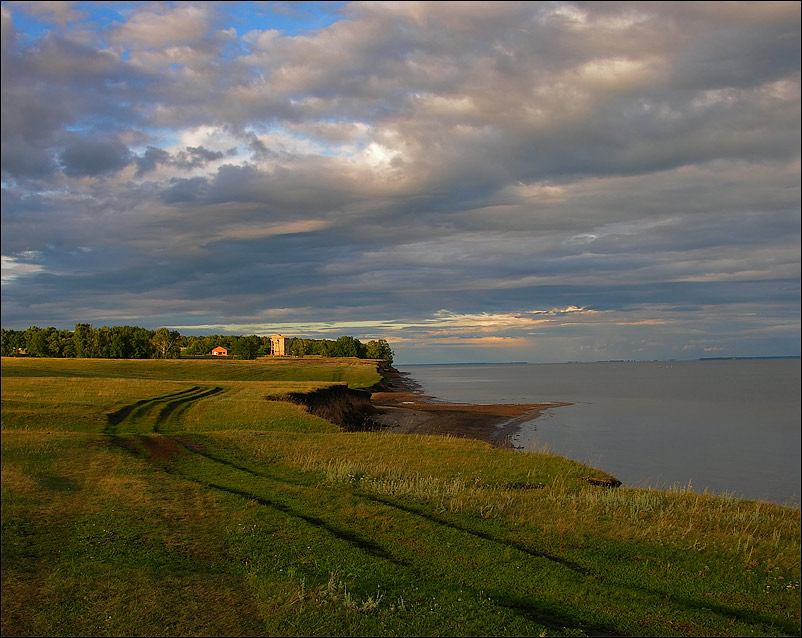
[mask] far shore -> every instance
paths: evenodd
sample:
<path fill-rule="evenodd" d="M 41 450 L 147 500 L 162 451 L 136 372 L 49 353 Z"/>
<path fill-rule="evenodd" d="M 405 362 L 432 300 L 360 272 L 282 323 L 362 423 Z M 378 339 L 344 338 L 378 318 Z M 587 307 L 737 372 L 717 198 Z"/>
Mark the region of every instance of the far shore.
<path fill-rule="evenodd" d="M 448 403 L 423 393 L 417 383 L 407 374 L 392 369 L 386 372 L 382 390 L 371 393 L 371 402 L 378 411 L 370 419 L 392 432 L 403 434 L 427 434 L 477 439 L 487 442 L 497 447 L 513 448 L 511 439 L 523 423 L 536 419 L 544 411 L 551 408 L 570 405 L 570 403 L 495 404 L 478 404 Z"/>

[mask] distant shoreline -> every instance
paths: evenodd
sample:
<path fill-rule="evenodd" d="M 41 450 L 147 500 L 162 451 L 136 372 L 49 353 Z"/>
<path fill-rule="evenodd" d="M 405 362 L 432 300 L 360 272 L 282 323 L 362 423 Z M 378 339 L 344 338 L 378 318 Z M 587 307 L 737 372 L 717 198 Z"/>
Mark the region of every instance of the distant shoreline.
<path fill-rule="evenodd" d="M 576 364 L 615 363 L 647 363 L 709 361 L 752 360 L 778 360 L 801 359 L 802 355 L 769 355 L 767 356 L 738 356 L 704 357 L 689 359 L 624 359 L 581 361 L 543 362 L 514 361 L 504 362 L 465 362 L 409 363 L 394 364 L 402 367 L 447 366 L 475 366 L 516 365 L 553 365 Z"/>
<path fill-rule="evenodd" d="M 798 359 L 802 358 L 798 355 L 789 355 L 785 356 L 755 356 L 733 357 L 707 357 L 699 358 L 700 361 L 723 360 L 760 360 L 783 359 Z"/>

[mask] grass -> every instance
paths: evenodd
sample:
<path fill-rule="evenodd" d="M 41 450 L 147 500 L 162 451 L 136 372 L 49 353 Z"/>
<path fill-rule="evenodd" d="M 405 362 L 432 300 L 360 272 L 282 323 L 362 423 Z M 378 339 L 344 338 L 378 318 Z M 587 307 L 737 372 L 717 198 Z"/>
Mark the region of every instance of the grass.
<path fill-rule="evenodd" d="M 2 635 L 584 635 L 596 632 L 638 635 L 800 635 L 800 511 L 796 509 L 675 489 L 668 491 L 592 487 L 582 478 L 605 473 L 547 453 L 516 453 L 469 440 L 372 432 L 346 433 L 294 405 L 265 398 L 345 380 L 357 387 L 370 386 L 374 367 L 347 361 L 135 361 L 2 360 Z"/>
<path fill-rule="evenodd" d="M 106 359 L 72 359 L 2 358 L 2 378 L 35 377 L 70 377 L 122 379 L 144 379 L 178 381 L 210 381 L 223 380 L 319 383 L 345 383 L 354 388 L 363 388 L 375 385 L 381 378 L 373 361 L 356 359 L 289 359 L 266 357 L 253 360 L 238 360 L 223 358 L 194 360 L 190 359 L 146 360 Z"/>

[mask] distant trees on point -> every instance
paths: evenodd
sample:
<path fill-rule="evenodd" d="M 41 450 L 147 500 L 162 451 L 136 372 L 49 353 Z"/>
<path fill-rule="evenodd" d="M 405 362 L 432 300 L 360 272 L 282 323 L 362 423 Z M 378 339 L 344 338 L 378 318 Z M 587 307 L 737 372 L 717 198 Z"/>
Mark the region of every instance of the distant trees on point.
<path fill-rule="evenodd" d="M 5 356 L 18 356 L 22 354 L 38 357 L 136 359 L 172 358 L 209 355 L 214 347 L 226 346 L 235 358 L 250 359 L 271 354 L 269 337 L 228 335 L 184 336 L 165 327 L 154 331 L 135 326 L 118 326 L 95 328 L 89 323 L 78 323 L 73 331 L 32 326 L 23 331 L 0 329 L 0 355 Z M 385 339 L 372 340 L 364 344 L 354 337 L 342 336 L 335 340 L 321 339 L 289 338 L 287 351 L 290 356 L 350 357 L 385 360 L 392 364 L 394 353 Z"/>

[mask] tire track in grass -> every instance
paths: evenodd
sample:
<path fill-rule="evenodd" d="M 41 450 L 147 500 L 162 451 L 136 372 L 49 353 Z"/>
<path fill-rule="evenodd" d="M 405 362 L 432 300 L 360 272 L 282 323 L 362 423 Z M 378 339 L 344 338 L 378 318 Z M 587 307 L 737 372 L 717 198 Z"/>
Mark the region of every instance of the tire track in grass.
<path fill-rule="evenodd" d="M 492 534 L 471 528 L 467 525 L 457 523 L 415 507 L 407 506 L 379 496 L 357 492 L 351 494 L 361 501 L 403 512 L 434 525 L 454 531 L 498 546 L 495 551 L 500 552 L 508 548 L 535 559 L 544 559 L 569 570 L 582 579 L 604 579 L 603 575 L 573 561 L 531 549 L 511 540 L 495 538 Z M 536 606 L 541 615 L 534 615 L 532 605 L 524 598 L 512 595 L 507 592 L 500 592 L 492 597 L 495 603 L 552 629 L 563 629 L 568 627 L 565 618 L 561 618 L 558 612 L 544 613 L 552 619 L 543 618 L 543 613 L 549 605 L 543 604 Z M 777 622 L 765 615 L 747 612 L 708 600 L 701 601 L 673 596 L 674 601 L 687 609 L 711 611 L 727 618 L 737 618 L 747 623 L 761 622 L 769 626 Z M 177 434 L 172 438 L 189 452 L 203 456 L 209 460 L 253 476 L 286 486 L 295 487 L 299 485 L 265 472 L 243 466 L 211 454 L 199 445 Z M 645 594 L 660 600 L 667 595 L 666 591 L 646 586 L 621 585 L 617 585 L 637 597 Z M 593 629 L 581 627 L 587 634 L 596 636 L 615 635 L 601 628 Z M 241 496 L 260 502 L 260 496 L 240 491 Z M 792 634 L 795 626 L 790 621 L 782 628 Z M 229 492 L 226 487 L 209 485 Z"/>
<path fill-rule="evenodd" d="M 322 518 L 301 513 L 287 505 L 274 501 L 244 490 L 239 490 L 231 487 L 208 482 L 196 481 L 208 487 L 235 495 L 279 511 L 286 515 L 302 520 L 312 526 L 325 531 L 349 544 L 353 547 L 370 555 L 387 561 L 402 567 L 410 567 L 411 563 L 405 560 L 396 558 L 382 546 L 349 530 L 335 527 L 328 523 Z"/>
<path fill-rule="evenodd" d="M 221 392 L 223 388 L 194 386 L 190 389 L 138 402 L 109 415 L 110 424 L 119 425 L 128 420 L 141 421 L 161 405 L 148 434 L 141 433 L 141 423 L 138 431 L 146 457 L 153 461 L 160 460 L 167 471 L 207 487 L 243 498 L 296 519 L 345 543 L 355 550 L 373 558 L 389 562 L 400 568 L 413 570 L 418 578 L 425 580 L 441 578 L 437 573 L 428 574 L 433 565 L 421 568 L 408 560 L 395 555 L 384 546 L 345 527 L 334 525 L 323 516 L 308 514 L 299 509 L 321 501 L 298 494 L 288 494 L 285 489 L 304 490 L 310 487 L 264 472 L 260 472 L 208 453 L 203 447 L 180 435 L 161 435 L 158 430 L 169 421 L 175 418 L 193 402 Z M 424 521 L 435 529 L 441 529 L 469 537 L 475 541 L 496 545 L 493 551 L 510 550 L 522 554 L 522 558 L 545 560 L 572 573 L 574 578 L 582 580 L 602 577 L 582 565 L 566 559 L 530 549 L 511 541 L 497 538 L 489 533 L 473 529 L 413 507 L 408 507 L 384 498 L 359 492 L 349 492 L 354 499 L 387 508 Z M 493 595 L 493 603 L 531 622 L 555 630 L 574 629 L 593 636 L 622 635 L 604 627 L 591 628 L 575 621 L 565 608 L 555 601 L 541 600 L 500 591 Z M 218 467 L 218 476 L 223 480 L 214 482 L 195 477 L 175 466 L 176 450 L 167 451 L 175 446 Z M 675 601 L 690 609 L 706 609 L 730 618 L 737 617 L 747 622 L 762 621 L 770 624 L 770 619 L 756 617 L 725 606 L 716 606 L 707 601 L 702 605 L 690 599 Z M 264 490 L 257 490 L 251 483 L 247 489 L 240 488 L 236 473 L 259 479 Z M 665 596 L 664 592 L 652 588 L 624 586 L 635 596 L 645 594 L 655 597 Z M 479 593 L 479 587 L 463 581 L 449 586 L 461 586 Z M 287 502 L 266 497 L 263 492 L 279 494 L 282 490 Z"/>
<path fill-rule="evenodd" d="M 380 545 L 348 529 L 333 525 L 320 517 L 301 512 L 291 498 L 286 502 L 257 493 L 254 489 L 247 490 L 236 487 L 237 481 L 232 472 L 240 469 L 216 461 L 213 457 L 200 453 L 180 440 L 179 436 L 161 435 L 138 435 L 137 439 L 141 445 L 140 451 L 130 443 L 124 446 L 128 451 L 152 461 L 159 461 L 165 471 L 201 485 L 207 488 L 222 491 L 275 510 L 283 514 L 303 521 L 311 526 L 322 530 L 362 551 L 401 566 L 408 566 L 407 562 L 396 558 Z M 199 478 L 177 468 L 176 463 L 180 458 L 182 452 L 205 460 L 218 469 L 219 478 L 228 479 L 231 484 L 227 485 Z M 254 474 L 246 469 L 241 469 L 244 474 L 261 479 L 263 483 L 268 483 L 266 491 L 278 494 L 279 490 L 271 489 L 271 483 L 296 489 L 308 487 Z"/>
<path fill-rule="evenodd" d="M 485 595 L 498 608 L 502 608 L 527 621 L 555 631 L 576 630 L 588 636 L 619 636 L 624 634 L 611 630 L 579 624 L 555 601 L 539 600 L 535 603 L 525 597 L 493 590 L 492 586 L 480 583 L 470 584 L 468 573 L 456 574 L 457 579 L 452 578 L 445 565 L 438 567 L 435 563 L 418 564 L 407 558 L 396 556 L 380 544 L 350 530 L 335 526 L 321 517 L 300 513 L 297 508 L 260 495 L 254 487 L 245 490 L 197 479 L 181 474 L 208 487 L 229 493 L 300 519 L 349 543 L 356 549 L 410 571 L 417 582 L 436 582 L 439 588 L 457 591 L 468 590 L 478 599 Z M 461 544 L 471 540 L 493 545 L 491 553 L 497 555 L 506 550 L 512 550 L 521 553 L 521 566 L 527 558 L 541 560 L 550 558 L 516 545 L 436 518 L 379 498 L 348 492 L 348 496 L 359 502 L 366 503 L 404 514 L 411 519 L 421 521 L 432 529 L 456 535 L 452 544 Z M 247 475 L 253 478 L 279 486 L 290 501 L 302 499 L 300 506 L 321 501 L 299 495 L 294 497 L 286 492 L 286 488 L 324 491 L 319 488 L 295 483 L 218 458 L 181 436 L 172 436 L 172 440 L 189 452 L 202 457 L 210 462 Z M 405 534 L 405 540 L 419 540 L 420 528 L 410 524 L 408 534 L 405 526 L 396 526 L 394 534 Z M 555 566 L 574 571 L 574 575 L 584 579 L 584 574 L 558 561 Z M 402 542 L 396 537 L 393 542 L 387 541 L 391 546 L 398 547 Z M 467 535 L 468 539 L 458 538 Z"/>
<path fill-rule="evenodd" d="M 196 385 L 187 389 L 148 399 L 144 399 L 107 415 L 108 424 L 104 430 L 105 433 L 114 436 L 122 434 L 133 434 L 158 433 L 161 426 L 172 416 L 182 412 L 194 402 L 222 392 L 224 388 L 217 386 L 213 387 Z M 159 408 L 158 414 L 153 413 Z"/>
<path fill-rule="evenodd" d="M 215 395 L 223 391 L 222 387 L 217 386 L 212 388 L 206 389 L 189 396 L 176 399 L 167 403 L 158 414 L 154 427 L 154 432 L 159 432 L 161 425 L 165 423 L 170 416 L 177 416 L 187 409 L 192 402 Z"/>
<path fill-rule="evenodd" d="M 368 540 L 350 530 L 333 526 L 320 517 L 300 513 L 298 509 L 257 494 L 255 489 L 243 490 L 220 484 L 200 481 L 208 487 L 230 493 L 301 519 L 318 528 L 324 529 L 336 537 L 352 544 L 356 549 L 414 571 L 417 579 L 423 580 L 443 577 L 436 574 L 427 574 L 407 559 L 396 557 L 378 543 Z M 494 554 L 511 549 L 533 559 L 550 561 L 573 572 L 582 579 L 589 574 L 588 570 L 579 565 L 566 560 L 533 551 L 513 543 L 497 539 L 488 534 L 476 531 L 383 499 L 362 493 L 357 494 L 351 493 L 351 497 L 358 501 L 402 513 L 413 519 L 421 520 L 434 529 L 443 529 L 459 535 L 467 535 L 477 541 L 492 544 Z M 507 594 L 502 598 L 500 593 L 492 597 L 495 604 L 529 621 L 553 630 L 563 630 L 567 627 L 585 632 L 589 635 L 600 636 L 618 635 L 608 631 L 577 626 L 576 621 L 560 611 L 557 605 L 542 601 L 535 605 L 525 598 Z M 211 454 L 201 446 L 180 435 L 171 436 L 173 441 L 191 453 L 203 457 L 210 462 L 270 483 L 286 488 L 298 489 L 309 488 L 264 472 L 257 471 Z M 482 588 L 465 582 L 449 583 L 450 588 L 466 588 L 478 596 Z"/>
<path fill-rule="evenodd" d="M 107 416 L 112 429 L 108 433 L 119 437 L 118 427 L 128 425 L 131 432 L 136 434 L 148 459 L 170 463 L 176 456 L 171 444 L 178 443 L 183 449 L 193 454 L 202 456 L 218 466 L 255 474 L 245 469 L 224 462 L 209 455 L 200 453 L 197 447 L 190 446 L 179 437 L 160 434 L 160 429 L 170 419 L 175 418 L 192 403 L 222 392 L 223 388 L 194 386 L 189 389 L 150 399 L 141 400 Z M 304 521 L 312 526 L 323 529 L 367 553 L 401 565 L 407 565 L 402 561 L 398 561 L 381 546 L 348 530 L 333 527 L 320 518 L 303 514 L 286 505 L 243 490 L 198 479 L 163 465 L 164 469 L 212 489 L 224 491 L 253 501 Z M 160 410 L 151 421 L 144 419 L 161 406 Z M 123 445 L 125 449 L 136 454 L 135 446 Z M 268 480 L 275 480 L 270 477 L 264 476 Z M 141 432 L 149 428 L 150 432 Z"/>
<path fill-rule="evenodd" d="M 158 431 L 191 403 L 218 393 L 223 389 L 194 386 L 190 389 L 138 402 L 109 415 L 109 423 L 115 427 L 110 433 L 123 448 L 136 455 L 157 463 L 167 472 L 202 485 L 207 488 L 221 491 L 250 501 L 300 521 L 345 543 L 354 550 L 375 560 L 384 561 L 404 570 L 412 570 L 415 580 L 438 581 L 442 576 L 424 569 L 403 558 L 396 556 L 384 546 L 346 527 L 335 525 L 325 519 L 325 515 L 315 515 L 301 511 L 319 500 L 287 493 L 287 488 L 294 490 L 315 489 L 241 466 L 213 455 L 179 435 L 164 435 Z M 542 605 L 535 608 L 520 601 L 516 604 L 502 604 L 497 605 L 530 622 L 552 629 L 571 627 L 580 630 L 575 621 L 557 613 L 546 613 L 547 618 L 534 617 L 545 611 Z M 190 455 L 203 459 L 218 469 L 217 473 L 222 482 L 201 479 L 177 467 L 180 456 L 176 446 Z M 396 511 L 423 521 L 434 529 L 448 529 L 452 533 L 472 535 L 470 530 L 445 525 L 439 521 L 369 496 L 351 494 L 356 500 Z M 480 596 L 480 589 L 468 583 L 438 582 L 440 587 L 467 589 Z M 283 493 L 286 502 L 257 493 L 253 485 L 253 478 L 259 479 L 264 491 L 277 495 Z M 234 473 L 241 473 L 248 477 L 249 489 L 242 489 Z M 119 437 L 118 428 L 137 435 L 139 446 L 129 437 Z M 505 547 L 510 546 L 489 537 L 474 536 L 480 542 L 490 542 Z M 522 550 L 532 558 L 549 558 Z M 153 412 L 160 407 L 159 412 L 153 417 Z"/>
<path fill-rule="evenodd" d="M 199 388 L 196 386 L 192 388 L 171 393 L 163 396 L 150 399 L 144 399 L 130 405 L 125 406 L 114 412 L 107 415 L 108 422 L 104 430 L 105 434 L 113 435 L 117 433 L 117 426 L 130 417 L 134 411 L 150 404 L 194 392 Z"/>
<path fill-rule="evenodd" d="M 548 560 L 567 568 L 583 576 L 590 575 L 590 570 L 572 561 L 551 555 L 544 552 L 537 552 L 510 541 L 501 541 L 486 533 L 471 529 L 466 526 L 454 523 L 437 516 L 376 496 L 359 492 L 358 497 L 362 500 L 381 505 L 424 519 L 433 524 L 449 528 L 455 531 L 470 535 L 482 540 L 502 545 L 505 549 L 511 547 L 533 558 Z M 183 436 L 174 436 L 173 439 L 189 451 L 205 457 L 210 460 L 249 474 L 255 477 L 265 478 L 277 482 L 295 486 L 295 484 L 266 473 L 257 471 L 210 454 L 198 446 L 188 441 Z"/>

